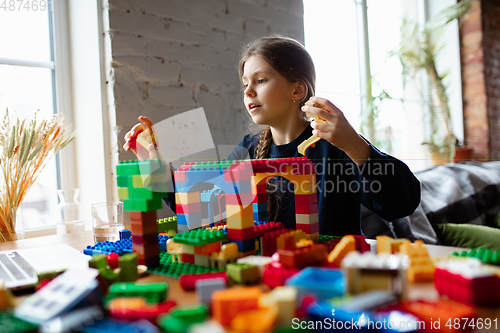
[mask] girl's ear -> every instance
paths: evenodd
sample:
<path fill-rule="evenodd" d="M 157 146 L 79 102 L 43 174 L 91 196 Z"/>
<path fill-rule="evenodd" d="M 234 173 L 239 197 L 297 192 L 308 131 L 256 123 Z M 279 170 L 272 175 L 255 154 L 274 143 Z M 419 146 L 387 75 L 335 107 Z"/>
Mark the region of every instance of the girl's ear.
<path fill-rule="evenodd" d="M 293 100 L 294 100 L 298 102 L 302 101 L 306 96 L 308 92 L 307 90 L 308 90 L 306 86 L 303 82 L 296 82 L 294 83 Z"/>

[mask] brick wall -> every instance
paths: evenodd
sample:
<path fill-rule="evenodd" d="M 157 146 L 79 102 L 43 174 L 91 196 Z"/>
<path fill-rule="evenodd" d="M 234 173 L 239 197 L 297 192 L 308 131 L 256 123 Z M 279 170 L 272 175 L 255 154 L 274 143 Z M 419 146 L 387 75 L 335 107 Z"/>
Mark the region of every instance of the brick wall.
<path fill-rule="evenodd" d="M 484 59 L 485 84 L 486 88 L 488 122 L 490 137 L 490 158 L 495 159 L 500 159 L 500 2 L 497 0 L 487 0 L 482 2 L 483 24 L 483 37 Z"/>
<path fill-rule="evenodd" d="M 215 144 L 238 144 L 249 122 L 243 105 L 241 85 L 237 73 L 237 64 L 243 43 L 259 37 L 277 33 L 304 41 L 302 0 L 160 0 L 109 0 L 109 33 L 111 37 L 114 78 L 114 94 L 116 110 L 118 143 L 123 145 L 123 136 L 130 127 L 136 123 L 139 115 L 148 116 L 155 122 L 194 108 L 204 107 Z M 133 158 L 130 153 L 120 152 L 120 160 Z"/>
<path fill-rule="evenodd" d="M 495 159 L 500 158 L 500 94 L 499 90 L 500 80 L 500 26 L 498 18 L 500 14 L 500 3 L 496 0 L 472 1 L 472 7 L 462 19 L 462 25 L 460 29 L 462 76 L 465 140 L 468 145 L 474 147 L 474 158 L 481 159 Z"/>

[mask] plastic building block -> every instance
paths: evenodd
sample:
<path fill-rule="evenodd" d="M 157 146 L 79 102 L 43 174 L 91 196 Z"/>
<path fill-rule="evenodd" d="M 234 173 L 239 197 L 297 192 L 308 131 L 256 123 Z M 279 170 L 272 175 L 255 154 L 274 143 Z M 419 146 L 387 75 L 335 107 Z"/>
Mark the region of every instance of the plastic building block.
<path fill-rule="evenodd" d="M 351 235 L 346 235 L 341 240 L 330 253 L 328 256 L 328 262 L 333 263 L 335 266 L 339 267 L 342 260 L 349 252 L 356 250 L 356 239 Z"/>
<path fill-rule="evenodd" d="M 241 312 L 236 315 L 231 322 L 231 330 L 237 332 L 271 332 L 273 328 L 278 314 L 276 308 L 261 308 L 263 309 L 252 310 Z"/>
<path fill-rule="evenodd" d="M 285 285 L 286 281 L 292 276 L 301 271 L 297 269 L 289 269 L 281 267 L 275 267 L 272 263 L 269 267 L 264 270 L 263 277 L 263 283 L 269 287 L 273 288 Z"/>
<path fill-rule="evenodd" d="M 228 327 L 231 323 L 238 313 L 250 310 L 255 310 L 259 308 L 258 300 L 262 292 L 260 288 L 256 287 L 248 287 L 246 288 L 234 288 L 215 291 L 212 295 L 212 310 L 213 318 L 224 326 Z"/>
<path fill-rule="evenodd" d="M 326 268 L 309 267 L 304 269 L 286 281 L 286 286 L 293 286 L 297 288 L 298 298 L 299 299 L 306 294 L 314 294 L 319 299 L 327 299 L 344 295 L 344 280 L 342 271 L 338 269 Z"/>
<path fill-rule="evenodd" d="M 448 261 L 439 263 L 434 273 L 435 285 L 436 290 L 442 295 L 444 295 L 453 300 L 480 306 L 496 306 L 500 304 L 500 278 L 483 267 L 476 261 Z"/>
<path fill-rule="evenodd" d="M 157 283 L 141 283 L 139 284 L 128 282 L 124 283 L 115 283 L 110 286 L 105 302 L 108 302 L 115 298 L 122 297 L 144 297 L 148 303 L 153 304 L 161 303 L 167 298 L 168 286 L 167 282 Z"/>
<path fill-rule="evenodd" d="M 319 263 L 325 259 L 327 255 L 326 246 L 319 244 L 314 244 L 309 246 L 293 249 L 279 249 L 278 253 L 280 257 L 280 262 L 284 267 L 301 269 L 307 266 L 311 266 Z"/>
<path fill-rule="evenodd" d="M 225 269 L 227 263 L 234 262 L 240 257 L 238 250 L 238 245 L 235 243 L 228 243 L 221 246 L 221 251 L 218 253 L 212 253 L 209 259 L 210 261 L 210 266 L 216 268 Z"/>
<path fill-rule="evenodd" d="M 2 311 L 0 314 L 0 332 L 4 333 L 34 333 L 38 332 L 38 326 L 36 325 L 18 318 L 14 317 L 11 313 Z"/>
<path fill-rule="evenodd" d="M 110 254 L 106 256 L 107 265 L 112 269 L 115 269 L 119 267 L 119 256 L 117 253 L 111 252 Z"/>
<path fill-rule="evenodd" d="M 356 241 L 356 250 L 362 253 L 368 251 L 370 251 L 370 246 L 366 241 L 366 237 L 361 235 L 353 235 Z"/>
<path fill-rule="evenodd" d="M 174 238 L 175 242 L 178 243 L 196 246 L 202 246 L 210 243 L 224 241 L 228 239 L 226 234 L 223 230 L 215 231 L 208 231 L 204 229 L 200 228 L 200 229 L 191 230 L 187 232 L 181 234 L 177 234 Z"/>
<path fill-rule="evenodd" d="M 157 223 L 158 229 L 158 233 L 165 231 L 174 230 L 176 234 L 177 232 L 177 218 L 175 215 L 174 217 L 170 217 L 161 219 L 158 219 Z"/>
<path fill-rule="evenodd" d="M 386 254 L 376 255 L 370 252 L 365 252 L 361 255 L 358 251 L 353 251 L 348 254 L 342 262 L 341 266 L 345 274 L 346 282 L 346 291 L 351 294 L 357 294 L 376 289 L 387 290 L 393 293 L 400 299 L 405 299 L 407 291 L 407 283 L 405 257 L 400 254 L 392 255 Z"/>
<path fill-rule="evenodd" d="M 258 267 L 260 276 L 262 279 L 264 272 L 264 271 L 269 265 L 272 261 L 272 257 L 260 256 L 248 256 L 241 258 L 237 259 L 237 263 L 254 265 Z"/>
<path fill-rule="evenodd" d="M 143 319 L 146 319 L 155 325 L 159 315 L 166 313 L 176 306 L 175 301 L 170 301 L 154 304 L 148 304 L 143 297 L 133 298 L 135 297 L 129 297 L 127 298 L 113 298 L 107 305 L 107 309 L 111 317 L 128 321 Z"/>
<path fill-rule="evenodd" d="M 412 243 L 407 239 L 402 238 L 400 239 L 394 239 L 388 236 L 378 236 L 376 237 L 377 243 L 377 253 L 379 254 L 384 253 L 393 254 L 399 252 L 400 245 L 407 243 Z"/>
<path fill-rule="evenodd" d="M 472 249 L 469 251 L 465 251 L 465 250 L 460 253 L 456 252 L 455 251 L 451 256 L 462 257 L 476 258 L 487 264 L 498 265 L 500 265 L 500 251 L 494 251 L 490 249 L 480 248 L 476 248 L 478 249 Z"/>
<path fill-rule="evenodd" d="M 178 278 L 183 275 L 188 274 L 198 274 L 215 272 L 219 272 L 219 269 L 199 266 L 194 265 L 187 263 L 172 261 L 172 255 L 168 253 L 164 252 L 160 254 L 160 264 L 158 267 L 150 268 L 149 272 L 154 274 L 163 275 L 175 278 Z"/>
<path fill-rule="evenodd" d="M 194 324 L 203 322 L 206 320 L 208 312 L 207 306 L 203 304 L 199 304 L 192 306 L 186 306 L 174 308 L 169 314 L 162 316 L 158 318 L 158 325 L 164 332 L 183 333 L 188 332 L 190 327 Z"/>
<path fill-rule="evenodd" d="M 226 272 L 216 272 L 214 273 L 193 274 L 189 274 L 181 276 L 179 281 L 180 283 L 181 288 L 186 291 L 190 291 L 195 290 L 195 286 L 196 282 L 201 280 L 208 279 L 219 278 L 223 278 L 227 284 L 228 280 L 228 276 L 227 276 Z"/>
<path fill-rule="evenodd" d="M 197 280 L 195 283 L 195 287 L 198 298 L 200 302 L 210 306 L 212 299 L 212 293 L 217 290 L 221 290 L 226 289 L 227 283 L 227 278 L 219 277 L 217 278 L 210 278 Z"/>
<path fill-rule="evenodd" d="M 46 286 L 24 300 L 14 311 L 15 316 L 24 320 L 34 323 L 40 323 L 45 322 L 55 317 L 76 307 L 81 303 L 97 305 L 101 303 L 101 295 L 97 279 L 99 275 L 99 271 L 92 268 L 86 269 L 69 269 L 51 281 Z"/>
<path fill-rule="evenodd" d="M 126 229 L 119 231 L 120 239 L 120 240 L 127 239 L 131 237 L 131 233 L 130 230 Z"/>
<path fill-rule="evenodd" d="M 296 318 L 296 311 L 297 289 L 294 287 L 288 286 L 283 287 L 278 287 L 274 289 L 269 293 L 261 295 L 259 302 L 260 306 L 263 307 L 274 308 L 278 311 L 276 320 L 276 324 L 281 324 L 287 322 L 292 321 L 293 318 Z"/>
<path fill-rule="evenodd" d="M 431 258 L 429 256 L 427 250 L 424 246 L 422 241 L 417 240 L 414 244 L 409 243 L 405 243 L 400 246 L 400 253 L 409 257 L 410 261 L 409 267 L 407 268 L 407 272 L 408 280 L 413 283 L 418 282 L 432 281 L 434 277 L 434 270 L 435 268 Z"/>
<path fill-rule="evenodd" d="M 233 281 L 240 284 L 253 284 L 258 282 L 261 278 L 260 273 L 258 267 L 250 264 L 236 263 L 230 263 L 232 264 L 227 264 L 226 269 L 227 276 Z"/>

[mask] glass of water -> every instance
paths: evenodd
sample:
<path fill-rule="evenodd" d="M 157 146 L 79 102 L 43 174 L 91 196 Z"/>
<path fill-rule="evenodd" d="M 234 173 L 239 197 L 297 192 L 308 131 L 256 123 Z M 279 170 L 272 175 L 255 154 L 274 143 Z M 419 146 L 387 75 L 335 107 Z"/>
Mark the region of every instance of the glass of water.
<path fill-rule="evenodd" d="M 91 205 L 92 215 L 92 223 L 94 239 L 95 242 L 110 241 L 115 241 L 119 240 L 119 232 L 124 229 L 124 217 L 123 202 L 116 203 L 97 203 Z"/>

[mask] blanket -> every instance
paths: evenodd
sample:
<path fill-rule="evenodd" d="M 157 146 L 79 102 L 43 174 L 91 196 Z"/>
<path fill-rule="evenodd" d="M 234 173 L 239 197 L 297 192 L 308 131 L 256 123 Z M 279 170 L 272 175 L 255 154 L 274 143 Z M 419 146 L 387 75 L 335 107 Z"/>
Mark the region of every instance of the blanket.
<path fill-rule="evenodd" d="M 368 238 L 374 238 L 378 235 L 386 235 L 396 238 L 406 238 L 412 241 L 420 239 L 429 244 L 439 244 L 439 240 L 432 225 L 451 223 L 460 224 L 464 223 L 482 225 L 487 225 L 487 215 L 500 213 L 500 161 L 484 163 L 469 162 L 437 166 L 415 174 L 421 183 L 421 202 L 414 213 L 409 216 L 392 221 L 385 221 L 366 208 L 362 206 L 361 217 L 361 228 L 364 235 Z"/>

